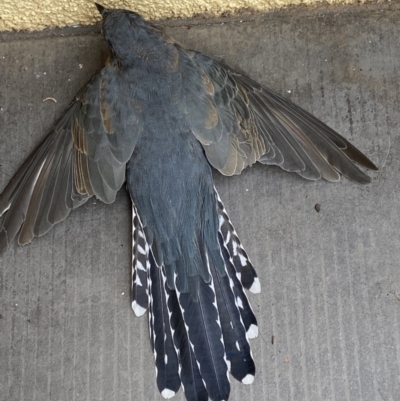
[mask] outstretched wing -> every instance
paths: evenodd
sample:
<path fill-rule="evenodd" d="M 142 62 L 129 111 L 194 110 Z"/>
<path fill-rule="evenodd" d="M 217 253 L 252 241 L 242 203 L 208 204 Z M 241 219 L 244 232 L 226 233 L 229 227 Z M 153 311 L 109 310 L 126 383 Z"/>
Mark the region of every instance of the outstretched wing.
<path fill-rule="evenodd" d="M 315 180 L 321 178 L 334 182 L 340 180 L 341 174 L 354 181 L 366 184 L 372 180 L 353 163 L 355 162 L 369 169 L 377 170 L 376 166 L 347 140 L 309 113 L 244 75 L 238 73 L 226 66 L 200 53 L 184 50 L 180 49 L 187 120 L 195 136 L 202 144 L 210 164 L 225 175 L 240 174 L 244 168 L 258 161 L 265 164 L 276 165 L 287 171 L 295 172 L 307 179 Z"/>
<path fill-rule="evenodd" d="M 20 244 L 27 244 L 36 236 L 41 236 L 50 230 L 53 225 L 65 219 L 71 210 L 85 203 L 90 197 L 94 196 L 106 203 L 112 203 L 125 180 L 125 166 L 132 153 L 140 131 L 140 120 L 135 113 L 141 113 L 133 107 L 129 107 L 118 103 L 118 90 L 125 90 L 116 80 L 113 66 L 110 64 L 92 78 L 88 84 L 81 89 L 65 114 L 59 121 L 43 142 L 29 157 L 0 196 L 0 216 L 7 212 L 0 227 L 0 254 L 6 250 L 18 234 Z"/>

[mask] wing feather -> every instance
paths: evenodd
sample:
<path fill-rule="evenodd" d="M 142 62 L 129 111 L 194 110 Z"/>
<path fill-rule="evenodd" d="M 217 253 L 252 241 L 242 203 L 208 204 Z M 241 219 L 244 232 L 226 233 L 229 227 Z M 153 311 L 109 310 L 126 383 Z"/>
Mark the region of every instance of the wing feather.
<path fill-rule="evenodd" d="M 277 165 L 285 170 L 296 173 L 307 179 L 314 180 L 321 178 L 334 182 L 340 180 L 341 175 L 363 184 L 370 182 L 371 178 L 358 168 L 355 162 L 368 169 L 377 170 L 377 168 L 366 156 L 340 135 L 309 113 L 251 79 L 204 55 L 193 51 L 186 51 L 177 46 L 181 53 L 180 60 L 184 85 L 186 116 L 193 133 L 200 142 L 211 165 L 225 175 L 240 174 L 243 169 L 257 161 L 266 164 Z"/>
<path fill-rule="evenodd" d="M 81 205 L 93 196 L 107 203 L 112 203 L 125 180 L 126 164 L 132 154 L 141 131 L 140 108 L 118 103 L 119 96 L 127 89 L 125 84 L 117 82 L 114 66 L 110 63 L 105 66 L 101 72 L 93 77 L 79 92 L 67 111 L 40 146 L 32 153 L 0 196 L 0 215 L 7 212 L 0 228 L 0 253 L 4 252 L 19 233 L 19 244 L 27 244 L 36 236 L 40 236 L 49 231 L 54 224 L 66 218 L 71 210 Z"/>

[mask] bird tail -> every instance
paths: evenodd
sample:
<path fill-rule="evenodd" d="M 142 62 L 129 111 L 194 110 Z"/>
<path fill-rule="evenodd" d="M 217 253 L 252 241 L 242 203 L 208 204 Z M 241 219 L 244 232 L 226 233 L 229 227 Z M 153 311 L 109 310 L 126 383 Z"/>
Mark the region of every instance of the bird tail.
<path fill-rule="evenodd" d="M 218 243 L 215 250 L 206 249 L 205 258 L 210 278 L 208 282 L 197 276 L 188 278 L 191 291 L 181 292 L 168 286 L 165 266 L 153 255 L 155 244 L 148 244 L 142 224 L 134 206 L 133 233 L 132 307 L 137 315 L 142 315 L 146 309 L 145 301 L 148 303 L 150 337 L 155 359 L 158 388 L 164 398 L 170 398 L 176 394 L 182 383 L 187 401 L 228 400 L 230 388 L 228 371 L 236 379 L 245 384 L 253 383 L 255 373 L 255 366 L 248 340 L 258 335 L 257 321 L 244 290 L 246 288 L 255 293 L 260 291 L 260 284 L 255 271 L 241 244 L 216 190 L 215 192 L 219 222 Z M 223 263 L 223 274 L 217 263 Z"/>

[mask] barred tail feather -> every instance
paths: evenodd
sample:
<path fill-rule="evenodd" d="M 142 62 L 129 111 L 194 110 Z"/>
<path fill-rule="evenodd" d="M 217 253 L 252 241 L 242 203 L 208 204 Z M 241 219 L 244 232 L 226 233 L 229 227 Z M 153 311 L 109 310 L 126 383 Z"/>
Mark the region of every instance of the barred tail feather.
<path fill-rule="evenodd" d="M 135 205 L 132 199 L 132 271 L 131 294 L 131 300 L 132 308 L 136 316 L 142 316 L 146 311 L 148 304 L 148 282 L 147 273 L 150 268 L 149 257 L 149 250 L 142 224 Z"/>
<path fill-rule="evenodd" d="M 149 281 L 150 305 L 149 316 L 150 336 L 155 359 L 157 379 L 157 386 L 162 396 L 167 399 L 173 397 L 180 388 L 181 382 L 179 375 L 179 364 L 176 350 L 174 345 L 170 323 L 170 318 L 167 305 L 168 301 L 168 294 L 165 289 L 166 287 L 166 276 L 162 266 L 157 265 L 151 251 L 150 250 L 149 255 L 150 266 Z"/>
<path fill-rule="evenodd" d="M 214 188 L 217 199 L 217 205 L 219 217 L 219 231 L 223 238 L 224 246 L 227 250 L 231 261 L 237 272 L 236 274 L 244 287 L 254 293 L 259 293 L 261 290 L 260 283 L 255 270 L 246 252 L 242 246 L 237 234 L 230 220 L 222 202 L 216 189 Z"/>
<path fill-rule="evenodd" d="M 208 401 L 208 393 L 205 387 L 191 344 L 190 344 L 187 332 L 179 305 L 178 299 L 175 291 L 169 289 L 168 286 L 165 286 L 166 291 L 169 295 L 167 304 L 170 315 L 171 329 L 173 334 L 174 342 L 177 350 L 180 366 L 179 373 L 187 401 Z"/>
<path fill-rule="evenodd" d="M 214 263 L 210 263 L 212 276 L 215 283 L 217 303 L 218 307 L 224 342 L 226 355 L 229 365 L 229 370 L 234 378 L 246 384 L 252 383 L 255 376 L 255 365 L 251 353 L 250 345 L 246 334 L 246 330 L 243 323 L 239 309 L 239 306 L 234 294 L 234 283 L 227 273 L 222 277 L 215 267 Z M 218 258 L 211 258 L 217 261 L 222 258 L 218 254 Z M 230 264 L 229 260 L 225 260 L 225 265 Z"/>
<path fill-rule="evenodd" d="M 184 291 L 180 291 L 181 270 L 172 273 L 172 286 L 167 279 L 167 270 L 162 257 L 156 258 L 161 249 L 155 236 L 143 226 L 135 205 L 132 206 L 133 215 L 132 298 L 132 307 L 137 315 L 142 315 L 148 307 L 150 339 L 155 359 L 158 388 L 164 398 L 171 398 L 176 394 L 182 383 L 187 401 L 227 401 L 230 393 L 229 372 L 238 380 L 245 384 L 253 383 L 255 375 L 255 366 L 248 339 L 256 337 L 258 333 L 257 321 L 244 291 L 244 287 L 252 289 L 259 284 L 257 276 L 252 265 L 243 249 L 221 201 L 216 194 L 219 231 L 215 240 L 210 236 L 198 239 L 205 270 L 209 275 L 209 281 L 198 275 L 188 275 L 184 277 L 187 284 Z"/>
<path fill-rule="evenodd" d="M 235 268 L 232 263 L 226 263 L 226 269 L 228 274 L 231 281 L 231 286 L 238 306 L 242 321 L 246 331 L 247 338 L 250 339 L 256 338 L 258 335 L 258 329 L 257 320 L 251 307 L 250 303 L 244 290 L 242 284 L 237 276 L 237 272 Z M 220 244 L 222 252 L 225 261 L 230 260 L 229 255 L 227 249 L 223 245 L 223 239 L 219 235 Z"/>
<path fill-rule="evenodd" d="M 217 401 L 228 400 L 230 390 L 230 386 L 228 374 L 228 367 L 225 354 L 225 349 L 219 316 L 214 286 L 212 278 L 208 284 L 198 277 L 189 277 L 191 282 L 192 290 L 190 293 L 181 293 L 176 290 L 179 302 L 189 339 L 190 345 L 192 349 L 198 365 L 200 373 L 210 398 Z"/>

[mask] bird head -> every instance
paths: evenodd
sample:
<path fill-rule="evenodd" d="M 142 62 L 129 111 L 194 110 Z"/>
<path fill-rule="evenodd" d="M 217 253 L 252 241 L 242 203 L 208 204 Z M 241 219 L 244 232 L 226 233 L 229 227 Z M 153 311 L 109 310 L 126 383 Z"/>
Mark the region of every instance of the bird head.
<path fill-rule="evenodd" d="M 110 49 L 121 65 L 125 67 L 136 64 L 140 60 L 148 60 L 161 53 L 160 48 L 165 41 L 162 29 L 148 23 L 138 14 L 129 10 L 119 9 L 108 9 L 99 4 L 95 3 L 96 6 L 103 18 L 102 27 L 102 33 Z"/>

